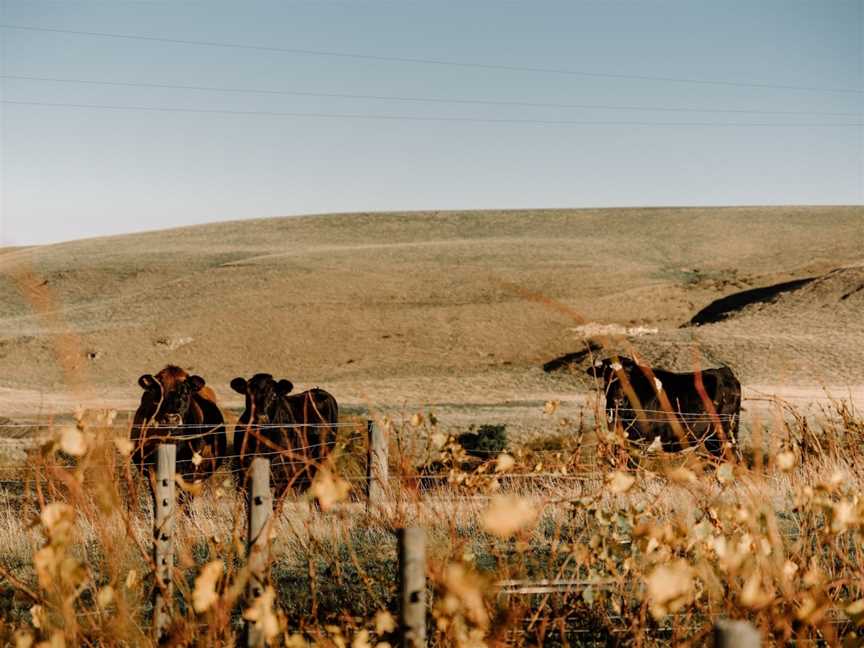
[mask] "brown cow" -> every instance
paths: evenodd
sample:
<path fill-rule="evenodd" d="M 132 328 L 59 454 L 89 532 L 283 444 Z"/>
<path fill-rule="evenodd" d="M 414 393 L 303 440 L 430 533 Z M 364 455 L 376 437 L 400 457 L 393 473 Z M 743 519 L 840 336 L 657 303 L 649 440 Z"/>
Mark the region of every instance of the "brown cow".
<path fill-rule="evenodd" d="M 216 402 L 215 394 L 200 376 L 190 375 L 180 367 L 168 365 L 154 376 L 149 374 L 142 375 L 138 381 L 144 392 L 134 417 L 131 438 L 134 444 L 133 459 L 140 468 L 154 464 L 156 450 L 159 443 L 172 443 L 176 445 L 176 470 L 185 480 L 196 481 L 205 479 L 214 473 L 227 451 L 224 417 Z"/>
<path fill-rule="evenodd" d="M 266 456 L 271 459 L 272 479 L 279 494 L 290 488 L 301 492 L 309 487 L 319 467 L 335 444 L 338 418 L 338 403 L 331 394 L 317 387 L 298 394 L 291 394 L 294 385 L 286 379 L 276 381 L 270 374 L 260 373 L 247 380 L 239 376 L 231 381 L 231 388 L 246 397 L 246 407 L 235 428 L 234 449 L 241 465 L 246 469 L 255 455 Z"/>

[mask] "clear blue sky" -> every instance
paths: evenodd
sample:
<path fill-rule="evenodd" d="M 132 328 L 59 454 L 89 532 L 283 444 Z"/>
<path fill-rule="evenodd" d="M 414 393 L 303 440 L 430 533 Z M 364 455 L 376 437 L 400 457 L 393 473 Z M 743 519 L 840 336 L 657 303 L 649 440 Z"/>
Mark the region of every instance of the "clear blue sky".
<path fill-rule="evenodd" d="M 2 146 L 0 244 L 29 244 L 238 218 L 344 211 L 658 205 L 791 204 L 860 204 L 862 195 L 862 61 L 860 0 L 444 1 L 383 0 L 232 2 L 85 0 L 0 0 Z M 156 87 L 152 85 L 264 90 L 298 94 L 228 92 Z M 454 102 L 319 96 L 315 94 L 458 100 Z M 200 45 L 166 40 L 201 41 L 257 46 L 265 49 Z M 599 105 L 595 108 L 511 105 L 519 103 Z M 152 40 L 98 36 L 93 32 L 156 37 Z M 411 62 L 406 58 L 480 65 L 451 65 Z M 312 54 L 308 51 L 363 55 L 368 58 Z M 73 83 L 44 78 L 134 84 Z M 401 117 L 397 119 L 364 119 L 345 115 Z"/>

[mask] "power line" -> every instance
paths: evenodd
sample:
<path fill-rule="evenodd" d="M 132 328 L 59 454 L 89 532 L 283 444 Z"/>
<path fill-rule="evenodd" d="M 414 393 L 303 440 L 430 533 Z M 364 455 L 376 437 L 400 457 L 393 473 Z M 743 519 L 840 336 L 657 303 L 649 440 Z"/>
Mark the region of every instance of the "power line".
<path fill-rule="evenodd" d="M 41 27 L 21 25 L 0 24 L 0 28 L 25 31 L 51 33 L 152 42 L 273 52 L 311 56 L 343 58 L 384 62 L 430 65 L 529 73 L 538 73 L 611 79 L 754 88 L 836 93 L 863 94 L 864 90 L 851 88 L 821 87 L 691 78 L 595 72 L 569 69 L 482 63 L 465 61 L 363 54 L 359 53 L 269 46 L 213 41 L 204 41 L 150 36 Z"/>
<path fill-rule="evenodd" d="M 339 113 L 307 112 L 254 111 L 218 109 L 200 109 L 177 107 L 134 106 L 31 101 L 3 100 L 2 104 L 9 105 L 128 111 L 142 111 L 176 113 L 213 114 L 282 117 L 390 121 L 436 122 L 462 123 L 506 124 L 553 126 L 631 126 L 664 127 L 786 127 L 792 128 L 813 127 L 853 127 L 862 126 L 860 122 L 834 123 L 722 122 L 664 122 L 576 120 L 555 120 L 429 116 L 400 115 L 395 114 Z"/>
<path fill-rule="evenodd" d="M 575 109 L 595 109 L 650 112 L 719 113 L 740 114 L 839 116 L 843 117 L 860 116 L 860 112 L 800 111 L 776 111 L 752 109 L 707 109 L 683 107 L 595 104 L 584 104 L 514 101 L 459 98 L 426 97 L 301 91 L 293 90 L 224 87 L 140 82 L 63 78 L 16 75 L 0 75 L 2 79 L 42 82 L 62 83 L 119 87 L 138 87 L 143 88 L 250 94 L 348 99 L 358 99 L 423 103 L 525 107 Z"/>

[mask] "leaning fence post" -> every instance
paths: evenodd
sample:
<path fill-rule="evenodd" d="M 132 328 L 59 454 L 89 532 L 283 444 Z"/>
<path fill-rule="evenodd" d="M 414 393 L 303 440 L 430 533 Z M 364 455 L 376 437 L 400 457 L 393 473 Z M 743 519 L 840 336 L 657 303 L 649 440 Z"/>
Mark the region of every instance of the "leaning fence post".
<path fill-rule="evenodd" d="M 386 487 L 388 479 L 388 440 L 384 428 L 373 421 L 368 419 L 367 426 L 369 445 L 367 464 L 367 511 L 381 506 L 384 502 L 386 495 Z"/>
<path fill-rule="evenodd" d="M 250 573 L 248 590 L 249 606 L 264 593 L 269 555 L 269 523 L 273 508 L 273 500 L 270 488 L 270 460 L 263 457 L 257 457 L 252 460 L 251 469 L 251 483 L 249 487 L 247 553 L 247 563 Z M 255 629 L 254 624 L 247 621 L 246 628 L 246 645 L 250 647 L 265 646 L 265 637 Z"/>
<path fill-rule="evenodd" d="M 425 532 L 420 526 L 397 530 L 399 568 L 400 602 L 400 647 L 405 648 L 426 648 L 426 587 Z"/>
<path fill-rule="evenodd" d="M 154 630 L 157 641 L 164 635 L 171 623 L 171 611 L 173 600 L 173 570 L 174 554 L 173 539 L 175 523 L 175 482 L 176 446 L 171 444 L 159 444 L 157 454 L 156 480 L 154 492 L 155 504 L 154 539 L 155 583 L 156 581 L 154 608 Z"/>
<path fill-rule="evenodd" d="M 714 628 L 714 644 L 715 648 L 760 648 L 761 642 L 761 638 L 757 629 L 750 623 L 746 621 L 722 619 L 716 622 Z"/>

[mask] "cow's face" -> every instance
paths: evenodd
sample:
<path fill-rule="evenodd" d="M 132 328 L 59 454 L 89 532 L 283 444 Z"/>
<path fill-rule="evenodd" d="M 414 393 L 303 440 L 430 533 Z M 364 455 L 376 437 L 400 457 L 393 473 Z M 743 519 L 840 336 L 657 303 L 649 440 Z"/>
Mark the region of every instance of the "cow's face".
<path fill-rule="evenodd" d="M 247 380 L 239 376 L 231 381 L 231 386 L 234 391 L 246 395 L 246 410 L 249 414 L 249 423 L 256 424 L 266 424 L 272 421 L 274 417 L 274 412 L 279 399 L 291 392 L 294 385 L 289 381 L 284 379 L 277 381 L 269 374 L 259 374 Z"/>
<path fill-rule="evenodd" d="M 180 425 L 185 420 L 192 405 L 193 395 L 201 390 L 205 384 L 204 379 L 199 376 L 191 376 L 175 383 L 173 389 L 166 392 L 160 382 L 151 375 L 144 375 L 139 380 L 139 384 L 145 391 L 145 397 L 159 403 L 159 407 L 152 418 L 157 424 L 174 427 Z"/>
<path fill-rule="evenodd" d="M 177 383 L 174 389 L 167 393 L 157 416 L 157 421 L 161 424 L 176 426 L 187 420 L 187 415 L 192 405 L 193 395 L 201 390 L 205 384 L 204 378 L 193 375 L 184 380 Z"/>
<path fill-rule="evenodd" d="M 621 411 L 630 407 L 626 392 L 622 383 L 622 379 L 629 381 L 632 371 L 638 366 L 635 361 L 627 357 L 620 356 L 599 360 L 587 370 L 588 374 L 598 380 L 602 381 L 608 421 L 611 423 L 614 419 L 616 411 Z"/>
<path fill-rule="evenodd" d="M 630 370 L 637 366 L 634 360 L 626 357 L 625 356 L 608 358 L 596 361 L 592 366 L 587 369 L 586 374 L 602 381 L 606 388 L 618 380 L 622 372 L 626 375 L 629 374 Z"/>

